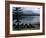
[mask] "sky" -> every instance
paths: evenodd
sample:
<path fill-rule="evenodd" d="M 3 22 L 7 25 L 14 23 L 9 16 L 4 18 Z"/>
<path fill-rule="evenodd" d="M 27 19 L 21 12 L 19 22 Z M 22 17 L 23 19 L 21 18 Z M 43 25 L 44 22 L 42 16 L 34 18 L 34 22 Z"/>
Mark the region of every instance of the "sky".
<path fill-rule="evenodd" d="M 25 7 L 26 8 L 21 8 L 24 13 L 28 14 L 35 13 L 40 14 L 40 9 L 39 8 L 35 8 Z"/>
<path fill-rule="evenodd" d="M 20 7 L 20 8 L 23 12 L 23 13 L 28 14 L 37 13 L 35 14 L 40 14 L 40 8 L 36 8 L 26 7 Z M 14 7 L 14 9 L 15 9 L 15 8 Z"/>

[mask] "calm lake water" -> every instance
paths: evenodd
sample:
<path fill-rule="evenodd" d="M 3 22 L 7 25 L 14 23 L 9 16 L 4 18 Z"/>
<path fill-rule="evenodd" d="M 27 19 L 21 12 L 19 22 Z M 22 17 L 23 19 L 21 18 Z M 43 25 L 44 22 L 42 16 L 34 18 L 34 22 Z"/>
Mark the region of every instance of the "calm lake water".
<path fill-rule="evenodd" d="M 19 19 L 20 23 L 19 21 L 20 26 L 22 24 L 26 25 L 24 24 L 33 24 L 40 23 L 40 16 L 23 16 Z M 15 19 L 14 22 L 16 22 L 16 25 L 17 23 Z"/>

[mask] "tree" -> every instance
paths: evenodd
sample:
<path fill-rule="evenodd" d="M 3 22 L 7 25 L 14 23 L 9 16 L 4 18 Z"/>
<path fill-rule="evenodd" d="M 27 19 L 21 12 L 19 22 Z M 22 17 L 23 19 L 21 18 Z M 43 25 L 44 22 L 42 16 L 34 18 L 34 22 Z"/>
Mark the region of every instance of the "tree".
<path fill-rule="evenodd" d="M 16 9 L 14 6 L 13 13 L 13 20 L 16 20 L 18 30 L 19 28 L 19 24 L 21 17 L 22 13 L 23 13 L 20 7 L 16 7 Z"/>

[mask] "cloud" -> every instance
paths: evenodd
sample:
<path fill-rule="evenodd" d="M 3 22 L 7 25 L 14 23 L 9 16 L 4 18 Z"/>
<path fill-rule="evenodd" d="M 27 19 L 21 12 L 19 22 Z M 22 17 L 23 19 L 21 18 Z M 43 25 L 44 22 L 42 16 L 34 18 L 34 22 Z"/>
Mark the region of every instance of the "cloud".
<path fill-rule="evenodd" d="M 23 7 L 25 8 L 21 8 L 24 13 L 28 14 L 35 13 L 39 14 L 40 13 L 40 9 L 39 8 L 35 8 Z"/>

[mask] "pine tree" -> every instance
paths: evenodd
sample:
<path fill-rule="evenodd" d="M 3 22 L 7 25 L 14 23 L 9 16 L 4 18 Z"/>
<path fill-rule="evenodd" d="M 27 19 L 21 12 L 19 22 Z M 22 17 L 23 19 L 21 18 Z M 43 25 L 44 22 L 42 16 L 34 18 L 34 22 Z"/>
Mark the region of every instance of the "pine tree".
<path fill-rule="evenodd" d="M 19 25 L 22 13 L 23 13 L 20 7 L 16 7 L 16 9 L 14 6 L 13 13 L 13 20 L 16 20 L 18 31 L 19 29 Z"/>

